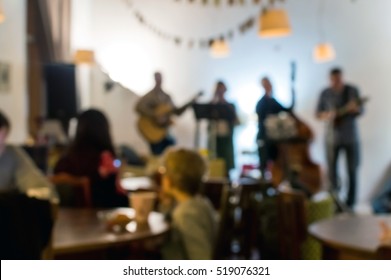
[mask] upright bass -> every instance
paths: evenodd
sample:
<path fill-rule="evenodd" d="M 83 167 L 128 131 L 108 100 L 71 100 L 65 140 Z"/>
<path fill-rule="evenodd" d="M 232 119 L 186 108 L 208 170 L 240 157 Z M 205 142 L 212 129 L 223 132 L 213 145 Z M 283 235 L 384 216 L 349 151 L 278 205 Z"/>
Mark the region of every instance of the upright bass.
<path fill-rule="evenodd" d="M 302 121 L 294 112 L 294 106 L 296 97 L 294 84 L 295 82 L 296 65 L 292 61 L 291 68 L 291 79 L 292 109 L 290 115 L 293 119 L 295 123 L 296 132 L 294 136 L 287 139 L 276 141 L 278 148 L 278 156 L 272 165 L 271 169 L 272 179 L 272 183 L 276 186 L 280 185 L 285 180 L 289 181 L 293 187 L 299 188 L 306 192 L 309 195 L 313 194 L 319 191 L 321 187 L 321 167 L 313 161 L 310 156 L 309 149 L 310 144 L 313 139 L 313 133 L 309 126 Z"/>

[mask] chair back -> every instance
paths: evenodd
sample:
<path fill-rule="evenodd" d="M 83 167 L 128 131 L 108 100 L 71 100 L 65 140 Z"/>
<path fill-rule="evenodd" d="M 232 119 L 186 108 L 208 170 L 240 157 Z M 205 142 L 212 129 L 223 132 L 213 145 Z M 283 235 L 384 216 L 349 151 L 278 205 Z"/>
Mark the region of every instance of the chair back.
<path fill-rule="evenodd" d="M 253 251 L 260 248 L 261 244 L 260 235 L 260 221 L 262 213 L 260 213 L 262 199 L 266 190 L 269 186 L 269 183 L 263 182 L 259 180 L 251 178 L 241 178 L 237 183 L 240 190 L 240 196 L 238 204 L 241 213 L 237 231 L 239 235 L 239 239 L 241 255 L 246 259 L 252 258 Z"/>
<path fill-rule="evenodd" d="M 306 204 L 306 197 L 303 192 L 295 190 L 283 190 L 285 191 L 280 191 L 277 197 L 278 211 L 278 232 L 279 236 L 280 258 L 285 259 L 293 260 L 301 259 L 301 246 L 306 238 L 307 234 Z"/>
<path fill-rule="evenodd" d="M 60 206 L 65 207 L 92 207 L 92 200 L 90 183 L 87 178 L 82 178 L 63 173 L 55 175 L 50 178 L 55 187 L 60 199 Z"/>
<path fill-rule="evenodd" d="M 204 180 L 201 190 L 201 194 L 206 197 L 210 200 L 215 210 L 219 211 L 221 207 L 225 202 L 223 197 L 225 190 L 229 184 L 229 183 L 228 179 L 224 178 L 216 179 L 218 178 L 214 179 L 208 179 Z"/>
<path fill-rule="evenodd" d="M 234 223 L 233 210 L 233 206 L 230 201 L 233 192 L 229 184 L 225 184 L 222 188 L 221 201 L 219 211 L 219 220 L 217 232 L 213 254 L 212 258 L 216 260 L 226 259 L 230 256 L 231 252 L 231 246 L 233 231 Z"/>

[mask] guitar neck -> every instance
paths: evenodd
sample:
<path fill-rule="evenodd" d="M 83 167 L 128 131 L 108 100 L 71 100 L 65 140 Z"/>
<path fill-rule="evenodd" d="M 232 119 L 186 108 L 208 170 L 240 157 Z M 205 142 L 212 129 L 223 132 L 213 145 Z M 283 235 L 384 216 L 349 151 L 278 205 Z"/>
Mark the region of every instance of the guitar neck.
<path fill-rule="evenodd" d="M 192 100 L 187 103 L 178 108 L 178 110 L 185 110 L 186 109 L 194 103 L 194 101 Z"/>
<path fill-rule="evenodd" d="M 203 95 L 203 92 L 200 92 L 196 94 L 195 97 L 193 97 L 190 101 L 186 103 L 182 106 L 176 109 L 175 111 L 180 113 L 178 114 L 181 114 L 183 112 L 190 106 L 194 103 L 197 98 Z"/>

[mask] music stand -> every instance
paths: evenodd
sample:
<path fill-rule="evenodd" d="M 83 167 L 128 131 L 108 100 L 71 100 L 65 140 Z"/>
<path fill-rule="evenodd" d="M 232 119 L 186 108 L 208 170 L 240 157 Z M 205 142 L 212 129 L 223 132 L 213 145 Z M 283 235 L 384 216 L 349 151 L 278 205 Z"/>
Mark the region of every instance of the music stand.
<path fill-rule="evenodd" d="M 197 123 L 196 126 L 195 141 L 195 145 L 198 150 L 199 146 L 199 137 L 200 131 L 199 124 L 201 120 L 208 120 L 211 126 L 212 146 L 211 151 L 212 149 L 212 158 L 216 158 L 216 147 L 217 125 L 217 121 L 224 120 L 231 123 L 235 121 L 236 116 L 234 111 L 230 104 L 213 104 L 211 103 L 203 104 L 196 103 L 192 105 Z"/>

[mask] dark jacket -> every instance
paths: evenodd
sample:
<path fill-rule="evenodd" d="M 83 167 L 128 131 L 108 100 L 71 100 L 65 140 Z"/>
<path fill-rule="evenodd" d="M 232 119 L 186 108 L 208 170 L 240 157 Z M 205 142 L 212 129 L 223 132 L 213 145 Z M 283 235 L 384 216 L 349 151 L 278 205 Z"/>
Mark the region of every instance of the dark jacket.
<path fill-rule="evenodd" d="M 41 200 L 28 197 L 24 194 L 16 192 L 0 193 L 0 219 L 1 223 L 0 238 L 0 259 L 20 259 L 24 260 L 37 259 L 41 259 L 43 251 L 50 241 L 53 225 L 54 224 L 51 203 L 47 200 Z"/>

